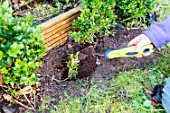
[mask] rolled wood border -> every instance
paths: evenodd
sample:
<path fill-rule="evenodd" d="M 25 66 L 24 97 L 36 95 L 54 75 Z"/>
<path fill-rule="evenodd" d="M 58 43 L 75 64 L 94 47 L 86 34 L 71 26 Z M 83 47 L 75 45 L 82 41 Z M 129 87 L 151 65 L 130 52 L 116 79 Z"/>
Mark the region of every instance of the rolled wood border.
<path fill-rule="evenodd" d="M 71 25 L 69 26 L 65 29 L 64 29 L 61 31 L 57 33 L 46 39 L 45 39 L 44 43 L 46 46 L 47 43 L 51 43 L 51 45 L 54 39 L 55 41 L 56 38 L 60 38 L 58 37 L 65 33 L 67 33 L 68 36 L 68 31 L 73 27 Z M 57 41 L 58 40 L 56 40 L 56 41 Z"/>
<path fill-rule="evenodd" d="M 39 25 L 44 26 L 45 26 L 45 29 L 43 31 L 58 23 L 66 19 L 70 18 L 70 16 L 71 16 L 79 12 L 80 12 L 80 11 L 83 7 L 84 6 L 79 6 L 75 8 L 70 10 L 71 11 L 69 11 L 54 18 L 49 20 L 50 21 L 45 22 Z"/>
<path fill-rule="evenodd" d="M 58 41 L 63 39 L 63 38 L 68 36 L 68 33 L 65 33 L 60 36 L 50 41 L 51 42 L 46 44 L 52 45 L 56 42 L 58 42 Z"/>
<path fill-rule="evenodd" d="M 63 39 L 56 42 L 47 48 L 47 52 L 48 51 L 53 48 L 61 45 L 65 43 L 65 42 L 68 38 L 68 36 L 66 36 L 61 38 Z"/>
<path fill-rule="evenodd" d="M 73 20 L 77 18 L 80 14 L 80 10 L 84 7 L 83 6 L 79 6 L 77 7 L 72 9 L 67 12 L 60 15 L 41 24 L 39 25 L 44 27 L 44 29 L 42 31 L 42 32 L 44 36 L 45 42 L 44 40 L 44 45 L 48 46 L 47 47 L 47 51 L 48 51 L 53 48 L 57 46 L 59 46 L 63 44 L 67 41 L 68 37 L 68 33 L 72 28 L 72 26 L 71 25 Z"/>
<path fill-rule="evenodd" d="M 63 21 L 52 26 L 48 29 L 42 31 L 44 35 L 45 38 L 47 38 L 51 35 L 52 35 L 61 30 L 66 27 L 64 27 L 66 23 L 67 24 L 70 24 L 71 26 L 72 21 L 80 15 L 79 13 L 77 14 L 76 14 L 65 20 L 63 20 Z"/>

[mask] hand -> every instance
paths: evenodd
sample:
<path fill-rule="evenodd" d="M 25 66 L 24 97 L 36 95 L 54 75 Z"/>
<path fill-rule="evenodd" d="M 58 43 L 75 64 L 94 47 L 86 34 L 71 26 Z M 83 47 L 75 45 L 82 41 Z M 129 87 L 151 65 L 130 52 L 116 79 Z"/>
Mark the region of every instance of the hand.
<path fill-rule="evenodd" d="M 136 47 L 135 51 L 138 52 L 143 46 L 151 43 L 150 39 L 144 34 L 142 34 L 138 36 L 131 40 L 128 44 L 128 46 L 136 46 Z M 143 56 L 147 56 L 151 55 L 154 51 L 153 50 L 151 51 L 146 53 L 140 56 L 137 57 L 140 58 Z"/>

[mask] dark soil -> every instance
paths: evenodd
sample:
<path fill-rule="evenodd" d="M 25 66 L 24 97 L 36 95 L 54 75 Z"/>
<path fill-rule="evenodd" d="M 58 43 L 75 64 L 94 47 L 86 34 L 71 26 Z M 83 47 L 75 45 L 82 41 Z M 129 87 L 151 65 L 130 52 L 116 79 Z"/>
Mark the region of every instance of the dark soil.
<path fill-rule="evenodd" d="M 65 45 L 59 48 L 55 48 L 49 51 L 46 56 L 43 57 L 43 66 L 38 71 L 39 74 L 48 75 L 54 75 L 56 79 L 62 79 L 66 78 L 65 74 L 61 74 L 65 69 L 66 65 L 66 61 L 68 61 L 69 57 L 70 54 L 74 54 L 79 51 L 80 51 L 79 55 L 80 65 L 78 70 L 79 74 L 78 74 L 77 78 L 90 77 L 88 76 L 97 77 L 102 77 L 100 78 L 107 77 L 111 73 L 115 73 L 121 71 L 125 71 L 131 69 L 138 68 L 142 68 L 142 69 L 148 65 L 152 65 L 153 61 L 155 58 L 154 54 L 149 57 L 144 58 L 140 59 L 136 58 L 118 58 L 109 60 L 97 55 L 94 54 L 97 53 L 104 53 L 105 50 L 113 48 L 114 49 L 123 47 L 127 46 L 128 42 L 133 38 L 141 33 L 142 29 L 126 30 L 128 29 L 119 29 L 121 28 L 115 29 L 115 28 L 111 30 L 117 31 L 116 32 L 115 36 L 111 35 L 102 37 L 103 38 L 98 38 L 96 42 L 95 43 L 88 46 L 89 45 L 80 45 L 72 41 L 68 41 Z M 96 63 L 99 62 L 100 64 Z"/>

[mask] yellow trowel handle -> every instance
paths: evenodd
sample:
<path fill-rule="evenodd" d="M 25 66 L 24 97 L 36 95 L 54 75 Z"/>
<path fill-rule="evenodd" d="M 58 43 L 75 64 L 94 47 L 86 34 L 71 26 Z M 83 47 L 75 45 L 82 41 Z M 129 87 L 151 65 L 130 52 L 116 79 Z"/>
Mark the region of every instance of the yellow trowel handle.
<path fill-rule="evenodd" d="M 137 52 L 135 52 L 136 46 L 132 46 L 121 48 L 114 50 L 116 49 L 113 50 L 109 49 L 105 51 L 104 56 L 106 59 L 110 59 L 124 57 L 132 57 L 139 56 L 151 51 L 152 49 L 153 51 L 153 47 L 154 48 L 152 44 L 149 44 L 144 46 Z"/>

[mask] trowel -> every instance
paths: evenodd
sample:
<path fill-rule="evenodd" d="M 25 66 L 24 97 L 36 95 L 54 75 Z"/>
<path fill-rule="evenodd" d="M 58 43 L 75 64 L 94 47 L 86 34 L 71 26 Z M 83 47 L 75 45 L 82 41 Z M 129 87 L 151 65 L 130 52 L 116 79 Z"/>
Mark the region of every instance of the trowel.
<path fill-rule="evenodd" d="M 144 46 L 137 52 L 135 51 L 136 47 L 137 46 L 130 46 L 121 48 L 113 49 L 109 49 L 104 52 L 104 54 L 100 54 L 96 53 L 96 55 L 101 56 L 103 56 L 107 59 L 120 58 L 131 57 L 135 57 L 140 56 L 144 54 L 153 50 L 154 46 L 151 44 L 149 44 Z"/>

